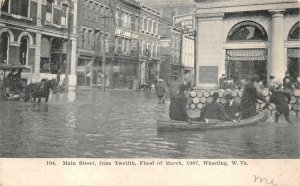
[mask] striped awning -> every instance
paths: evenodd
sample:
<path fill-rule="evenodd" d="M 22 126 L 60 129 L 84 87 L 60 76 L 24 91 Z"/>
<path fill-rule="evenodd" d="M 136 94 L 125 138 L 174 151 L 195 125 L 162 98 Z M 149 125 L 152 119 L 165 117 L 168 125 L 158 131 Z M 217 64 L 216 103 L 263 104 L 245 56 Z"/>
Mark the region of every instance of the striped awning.
<path fill-rule="evenodd" d="M 260 61 L 267 60 L 267 50 L 265 49 L 230 49 L 226 50 L 226 60 L 231 61 Z"/>
<path fill-rule="evenodd" d="M 287 53 L 288 57 L 292 58 L 296 58 L 300 59 L 300 48 L 289 48 Z"/>

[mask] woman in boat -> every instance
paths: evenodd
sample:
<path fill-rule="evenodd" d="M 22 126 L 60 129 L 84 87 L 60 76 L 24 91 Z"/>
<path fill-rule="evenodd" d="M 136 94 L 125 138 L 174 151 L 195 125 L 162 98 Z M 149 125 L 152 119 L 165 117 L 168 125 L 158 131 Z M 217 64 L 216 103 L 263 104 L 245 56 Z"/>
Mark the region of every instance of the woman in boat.
<path fill-rule="evenodd" d="M 169 108 L 169 117 L 174 120 L 182 121 L 186 121 L 188 120 L 188 116 L 186 106 L 187 100 L 184 94 L 185 87 L 184 85 L 180 85 L 178 91 L 179 89 L 179 93 L 176 94 L 172 96 Z"/>
<path fill-rule="evenodd" d="M 246 119 L 252 117 L 256 115 L 256 106 L 257 100 L 265 101 L 264 100 L 264 98 L 259 94 L 254 85 L 255 77 L 252 77 L 249 82 L 245 86 L 241 100 L 240 106 L 240 110 L 242 119 Z"/>
<path fill-rule="evenodd" d="M 218 104 L 219 94 L 218 92 L 214 92 L 212 96 L 213 100 L 211 103 L 207 103 L 202 110 L 200 116 L 200 121 L 204 122 L 208 122 L 209 119 L 219 120 L 228 121 L 235 121 L 227 114 L 226 113 L 223 107 L 219 102 Z"/>

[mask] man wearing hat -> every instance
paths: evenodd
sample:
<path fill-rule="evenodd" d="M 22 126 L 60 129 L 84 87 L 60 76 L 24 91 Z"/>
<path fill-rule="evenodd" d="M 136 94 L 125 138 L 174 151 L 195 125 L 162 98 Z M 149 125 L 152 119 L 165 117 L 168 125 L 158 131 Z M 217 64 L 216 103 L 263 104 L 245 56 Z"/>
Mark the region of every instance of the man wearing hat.
<path fill-rule="evenodd" d="M 275 76 L 269 76 L 268 88 L 269 87 L 276 87 L 277 85 L 275 81 Z"/>
<path fill-rule="evenodd" d="M 268 103 L 262 108 L 263 110 L 266 109 L 269 104 L 269 103 L 273 103 L 276 105 L 275 110 L 276 108 L 275 117 L 275 123 L 278 123 L 280 115 L 284 115 L 286 120 L 290 123 L 289 114 L 289 110 L 288 103 L 290 102 L 291 98 L 290 94 L 285 92 L 284 91 L 281 87 L 277 87 L 276 89 L 273 87 L 269 89 L 270 91 L 270 98 Z"/>
<path fill-rule="evenodd" d="M 243 93 L 241 100 L 240 106 L 240 110 L 242 118 L 245 119 L 252 117 L 256 115 L 256 106 L 257 100 L 265 101 L 264 100 L 264 98 L 259 94 L 254 85 L 255 79 L 255 77 L 252 77 L 249 82 L 245 85 Z"/>
<path fill-rule="evenodd" d="M 293 84 L 290 76 L 288 72 L 287 73 L 286 71 L 285 76 L 283 79 L 283 88 L 289 92 L 291 91 L 292 87 Z"/>
<path fill-rule="evenodd" d="M 233 121 L 233 118 L 226 114 L 226 113 L 223 107 L 219 102 L 218 104 L 219 94 L 218 92 L 214 92 L 212 96 L 213 100 L 211 103 L 206 103 L 206 104 L 202 110 L 200 116 L 200 121 L 206 122 L 210 119 L 220 120 Z"/>
<path fill-rule="evenodd" d="M 169 108 L 169 117 L 174 120 L 182 121 L 186 121 L 188 120 L 188 116 L 186 106 L 187 100 L 184 94 L 185 87 L 184 85 L 180 85 L 178 89 L 179 92 L 176 94 L 172 96 Z"/>
<path fill-rule="evenodd" d="M 228 115 L 232 118 L 238 118 L 239 115 L 238 110 L 239 104 L 234 101 L 234 97 L 230 94 L 232 93 L 228 93 L 227 95 L 226 93 L 226 101 L 227 101 L 224 107 L 224 109 L 227 115 Z"/>
<path fill-rule="evenodd" d="M 226 82 L 226 75 L 224 74 L 222 74 L 222 76 L 219 80 L 220 89 L 225 89 L 226 84 L 225 80 Z"/>

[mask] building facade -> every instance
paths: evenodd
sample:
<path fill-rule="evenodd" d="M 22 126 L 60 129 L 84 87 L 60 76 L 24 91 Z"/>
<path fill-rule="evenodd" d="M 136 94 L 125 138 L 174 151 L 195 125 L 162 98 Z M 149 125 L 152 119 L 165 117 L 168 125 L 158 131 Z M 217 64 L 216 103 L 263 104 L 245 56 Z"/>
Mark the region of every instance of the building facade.
<path fill-rule="evenodd" d="M 31 82 L 35 82 L 39 81 L 43 78 L 55 78 L 58 71 L 64 72 L 66 69 L 66 59 L 68 27 L 70 28 L 71 46 L 70 51 L 72 52 L 69 73 L 69 80 L 70 85 L 76 85 L 76 37 L 77 4 L 77 0 L 71 0 L 72 5 L 68 5 L 68 1 L 64 0 L 4 0 L 1 7 L 0 28 L 0 63 L 17 64 L 21 64 L 30 67 L 30 69 L 26 69 L 22 75 L 22 78 L 26 78 Z M 70 14 L 68 13 L 70 8 Z"/>
<path fill-rule="evenodd" d="M 159 51 L 160 39 L 159 31 L 160 23 L 160 13 L 148 7 L 141 5 L 140 24 L 139 40 L 140 44 L 140 56 L 139 60 L 140 64 L 140 74 L 141 84 L 152 83 L 156 81 L 159 76 L 160 64 L 160 55 Z"/>
<path fill-rule="evenodd" d="M 98 77 L 103 73 L 102 64 L 103 66 L 103 54 L 104 52 L 108 53 L 108 51 L 103 48 L 105 40 L 107 46 L 108 44 L 107 39 L 110 34 L 110 28 L 113 24 L 112 12 L 107 0 L 83 0 L 79 2 L 78 11 L 78 22 L 77 27 L 78 31 L 77 50 L 77 85 L 82 86 L 88 86 L 97 85 L 98 81 Z"/>
<path fill-rule="evenodd" d="M 119 0 L 117 5 L 116 12 L 116 22 L 115 37 L 113 49 L 113 55 L 110 61 L 108 72 L 110 79 L 112 87 L 130 87 L 133 80 L 139 77 L 139 25 L 140 5 L 138 2 L 131 0 Z"/>
<path fill-rule="evenodd" d="M 162 19 L 162 21 L 160 29 L 160 44 L 161 62 L 160 75 L 163 79 L 167 79 L 171 76 L 174 76 L 179 77 L 181 72 L 181 57 L 180 53 L 181 49 L 181 32 L 177 28 L 173 26 L 173 22 L 171 20 L 167 19 Z"/>
<path fill-rule="evenodd" d="M 281 83 L 286 71 L 289 71 L 293 78 L 299 77 L 299 63 L 300 53 L 299 30 L 299 2 L 295 0 L 256 0 L 254 1 L 225 1 L 205 3 L 200 2 L 196 13 L 197 35 L 197 86 L 201 88 L 214 88 L 218 87 L 218 80 L 222 74 L 226 74 L 232 78 L 237 83 L 242 79 L 248 79 L 252 77 L 257 76 L 266 83 L 270 76 L 275 76 L 275 81 Z"/>
<path fill-rule="evenodd" d="M 192 0 L 150 0 L 152 1 L 146 0 L 141 0 L 143 3 L 152 8 L 156 10 L 161 13 L 161 16 L 165 17 L 172 20 L 174 16 L 178 15 L 182 15 L 189 14 L 195 11 L 196 5 L 196 3 Z"/>

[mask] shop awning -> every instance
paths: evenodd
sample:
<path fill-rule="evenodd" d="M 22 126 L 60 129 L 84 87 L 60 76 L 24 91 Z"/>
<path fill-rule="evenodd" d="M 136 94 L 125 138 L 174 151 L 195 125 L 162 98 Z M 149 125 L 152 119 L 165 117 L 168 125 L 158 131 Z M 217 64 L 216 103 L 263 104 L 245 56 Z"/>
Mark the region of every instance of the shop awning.
<path fill-rule="evenodd" d="M 300 48 L 289 48 L 287 54 L 288 57 L 292 58 L 296 58 L 300 59 Z"/>
<path fill-rule="evenodd" d="M 267 50 L 265 49 L 230 49 L 226 50 L 226 60 L 231 61 L 260 61 L 267 60 Z"/>

